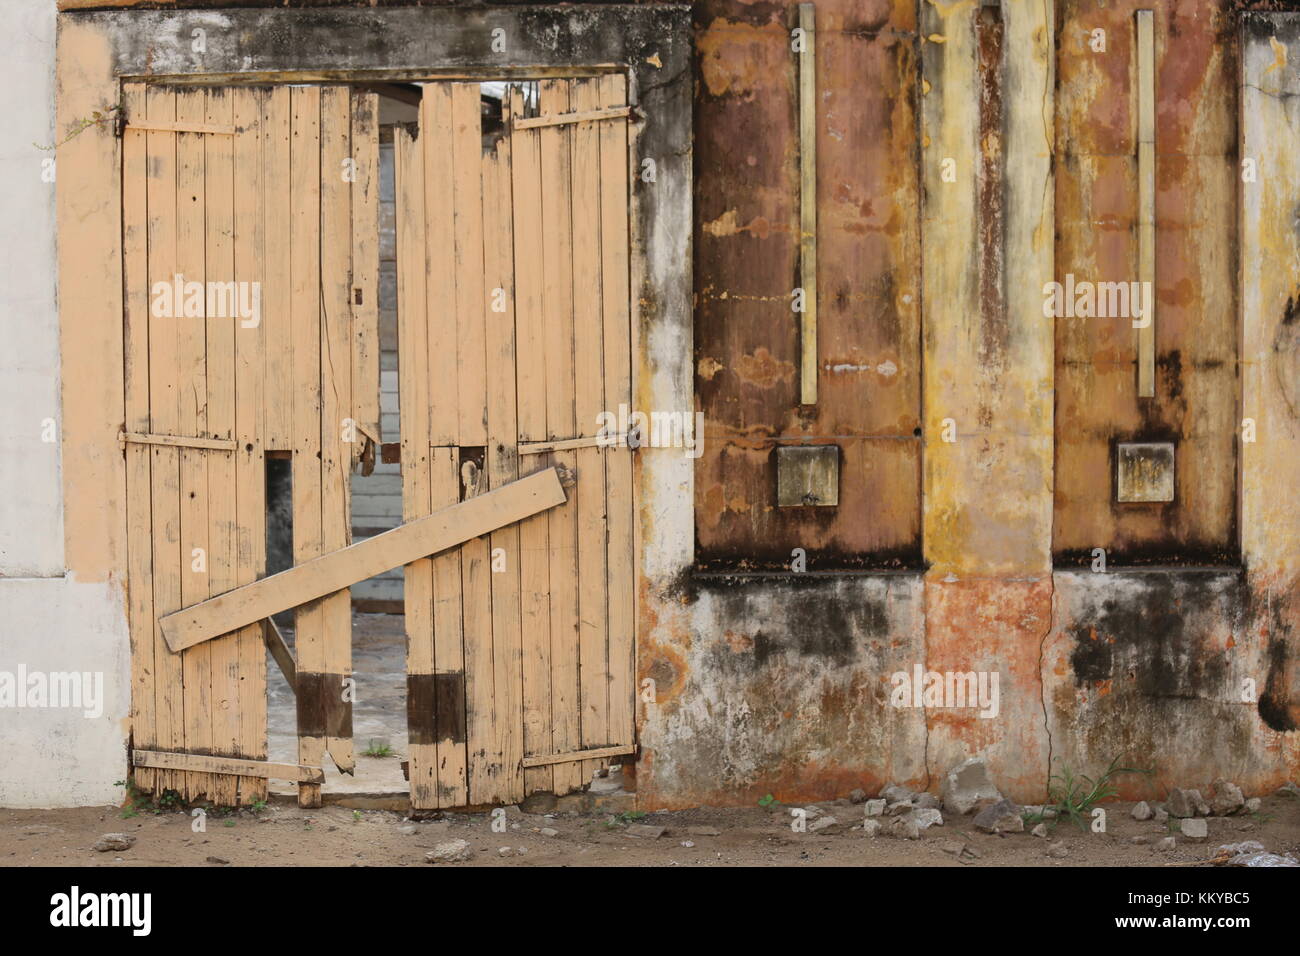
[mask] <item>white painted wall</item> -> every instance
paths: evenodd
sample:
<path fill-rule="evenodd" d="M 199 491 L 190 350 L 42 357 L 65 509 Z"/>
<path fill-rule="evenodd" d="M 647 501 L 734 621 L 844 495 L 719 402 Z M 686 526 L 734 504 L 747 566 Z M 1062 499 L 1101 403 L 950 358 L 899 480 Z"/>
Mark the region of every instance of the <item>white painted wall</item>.
<path fill-rule="evenodd" d="M 56 280 L 55 184 L 41 181 L 42 161 L 54 155 L 33 146 L 54 142 L 55 0 L 5 0 L 0 25 L 9 41 L 0 68 L 0 204 L 6 215 L 0 235 L 0 497 L 0 807 L 78 806 L 117 802 L 122 792 L 114 783 L 126 774 L 125 745 L 129 707 L 129 643 L 123 595 L 113 583 L 78 583 L 65 573 L 58 441 L 42 442 L 42 421 L 60 421 L 58 327 Z M 10 707 L 4 695 L 6 678 L 21 673 L 79 672 L 102 675 L 101 714 L 88 717 L 81 708 Z"/>
<path fill-rule="evenodd" d="M 5 443 L 0 455 L 0 576 L 46 576 L 63 574 L 63 558 L 58 443 L 41 442 L 42 419 L 58 417 L 58 333 L 55 294 L 54 184 L 41 182 L 42 161 L 54 156 L 32 145 L 53 143 L 54 0 L 10 0 L 0 17 L 0 25 L 10 41 L 0 62 L 0 207 L 6 211 L 0 238 L 0 427 Z"/>

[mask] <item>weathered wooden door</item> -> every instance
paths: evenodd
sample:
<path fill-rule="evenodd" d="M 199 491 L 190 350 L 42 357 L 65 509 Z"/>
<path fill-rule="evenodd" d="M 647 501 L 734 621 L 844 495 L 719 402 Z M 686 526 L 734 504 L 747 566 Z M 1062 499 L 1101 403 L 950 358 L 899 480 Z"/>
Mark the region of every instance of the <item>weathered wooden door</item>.
<path fill-rule="evenodd" d="M 248 626 L 174 653 L 163 638 L 159 618 L 262 577 L 265 569 L 265 457 L 276 452 L 293 458 L 294 561 L 298 562 L 349 544 L 348 475 L 367 438 L 378 438 L 377 266 L 377 121 L 375 96 L 341 86 L 184 88 L 132 83 L 125 86 L 122 161 L 126 418 L 123 435 L 128 501 L 128 586 L 133 668 L 132 717 L 137 787 L 225 804 L 247 803 L 266 796 L 266 719 L 265 652 L 261 625 Z M 350 705 L 342 690 L 350 669 L 350 601 L 345 589 L 298 608 L 296 633 L 300 764 L 319 769 L 327 749 L 340 769 L 352 766 Z M 319 797 L 314 782 L 301 794 L 308 804 Z"/>
<path fill-rule="evenodd" d="M 405 582 L 411 797 L 416 809 L 516 801 L 535 791 L 565 793 L 583 786 L 603 761 L 633 749 L 633 463 L 627 447 L 597 445 L 601 415 L 631 404 L 631 332 L 629 291 L 628 138 L 624 77 L 542 80 L 530 94 L 513 86 L 503 103 L 504 135 L 484 134 L 479 83 L 439 82 L 424 85 L 418 129 L 396 131 L 399 311 L 399 361 L 404 518 L 408 521 L 555 464 L 576 479 L 566 504 L 407 568 Z"/>

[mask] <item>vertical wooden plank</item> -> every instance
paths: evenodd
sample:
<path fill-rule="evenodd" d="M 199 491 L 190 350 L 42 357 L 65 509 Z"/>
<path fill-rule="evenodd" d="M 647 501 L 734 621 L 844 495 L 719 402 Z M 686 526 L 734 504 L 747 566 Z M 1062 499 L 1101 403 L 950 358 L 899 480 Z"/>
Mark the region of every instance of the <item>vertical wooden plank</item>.
<path fill-rule="evenodd" d="M 455 145 L 452 83 L 433 83 L 425 85 L 420 141 L 425 179 L 424 199 L 426 242 L 423 261 L 426 303 L 421 334 L 416 346 L 424 348 L 429 383 L 422 412 L 433 448 L 428 452 L 426 471 L 431 505 L 434 510 L 459 501 L 458 444 L 460 432 L 460 370 L 457 325 L 458 285 L 465 280 L 456 271 L 456 219 L 454 211 Z M 462 549 L 456 549 L 431 560 L 434 675 L 432 699 L 434 710 L 433 732 L 438 752 L 437 806 L 457 806 L 468 802 L 468 766 L 462 572 Z"/>
<path fill-rule="evenodd" d="M 1149 302 L 1143 299 L 1145 310 L 1141 325 L 1137 330 L 1137 388 L 1140 399 L 1154 397 L 1155 357 L 1155 79 L 1154 16 L 1153 10 L 1138 10 L 1136 14 L 1137 62 L 1139 213 L 1138 217 L 1139 273 L 1140 288 L 1153 290 Z"/>
<path fill-rule="evenodd" d="M 468 772 L 466 695 L 466 661 L 462 612 L 462 563 L 459 548 L 435 557 L 432 562 L 436 704 L 435 728 L 438 746 L 438 790 L 440 806 L 458 806 L 468 803 Z M 436 510 L 458 501 L 459 485 L 456 448 L 435 446 L 430 451 L 429 468 L 432 508 Z"/>
<path fill-rule="evenodd" d="M 427 506 L 435 510 L 459 501 L 457 445 L 459 437 L 460 369 L 457 330 L 457 285 L 465 280 L 456 271 L 456 243 L 453 94 L 454 83 L 426 83 L 422 102 L 419 153 L 424 178 L 422 197 L 424 241 L 420 258 L 423 304 L 411 350 L 421 352 L 420 367 L 428 379 L 418 407 L 424 444 L 421 475 Z M 427 698 L 432 709 L 432 724 L 427 728 L 437 752 L 435 807 L 459 806 L 468 802 L 464 633 L 462 613 L 462 549 L 456 549 L 429 561 L 433 677 Z"/>
<path fill-rule="evenodd" d="M 229 440 L 235 433 L 235 331 L 239 323 L 239 294 L 234 282 L 234 213 L 233 152 L 235 136 L 203 135 L 205 190 L 205 273 L 211 289 L 206 325 L 208 435 Z M 236 453 L 207 450 L 208 522 L 208 581 L 210 594 L 222 593 L 237 585 L 235 568 L 236 482 Z M 239 659 L 238 634 L 231 634 L 210 642 L 210 715 L 213 754 L 236 756 L 239 748 Z M 231 126 L 234 118 L 233 90 L 215 87 L 207 92 L 205 123 Z M 229 774 L 212 775 L 212 800 L 223 807 L 237 803 L 239 777 Z"/>
<path fill-rule="evenodd" d="M 468 497 L 482 490 L 477 461 L 471 461 L 465 449 L 486 446 L 487 388 L 485 322 L 487 299 L 484 286 L 482 143 L 480 87 L 476 82 L 458 82 L 451 85 L 452 167 L 454 226 L 452 233 L 456 283 L 455 310 L 458 369 L 458 445 L 462 447 L 459 475 L 461 497 Z M 488 540 L 480 537 L 460 547 L 467 717 L 467 783 L 469 803 L 489 802 L 494 779 L 500 772 L 500 755 L 495 753 L 491 599 Z"/>
<path fill-rule="evenodd" d="M 291 277 L 290 253 L 291 199 L 291 142 L 290 87 L 277 86 L 264 93 L 262 121 L 266 134 L 262 144 L 264 185 L 265 284 L 263 288 L 262 338 L 265 343 L 264 360 L 264 450 L 292 450 L 293 383 L 293 344 L 290 327 Z"/>
<path fill-rule="evenodd" d="M 177 269 L 186 288 L 184 316 L 178 318 L 178 358 L 179 435 L 208 436 L 208 414 L 206 336 L 205 192 L 204 134 L 177 133 Z M 208 522 L 207 450 L 182 447 L 180 454 L 181 602 L 184 607 L 211 597 L 209 569 L 211 557 Z M 186 751 L 205 755 L 212 752 L 211 645 L 187 650 L 182 654 L 185 738 Z M 206 90 L 184 89 L 177 92 L 176 117 L 180 123 L 203 123 L 205 118 Z M 187 771 L 182 795 L 187 799 L 213 795 L 211 775 Z M 201 305 L 190 296 L 196 288 Z"/>
<path fill-rule="evenodd" d="M 621 121 L 600 124 L 600 190 L 602 293 L 605 408 L 616 413 L 620 405 L 632 406 L 629 265 L 627 123 Z M 634 598 L 635 566 L 633 548 L 634 495 L 632 454 L 622 447 L 606 454 L 608 615 L 609 637 L 609 743 L 631 744 L 634 736 Z M 626 78 L 616 73 L 600 79 L 600 107 L 622 106 L 626 101 Z"/>
<path fill-rule="evenodd" d="M 601 156 L 599 124 L 587 121 L 572 128 L 573 311 L 574 315 L 576 437 L 596 436 L 604 409 L 604 366 L 600 190 Z M 624 452 L 592 447 L 576 450 L 577 485 L 572 497 L 576 499 L 578 540 L 580 739 L 583 750 L 609 745 L 609 688 L 606 541 L 606 458 Z M 570 107 L 576 111 L 595 110 L 599 103 L 599 79 L 573 80 Z M 603 764 L 599 759 L 580 762 L 582 781 L 588 781 Z"/>
<path fill-rule="evenodd" d="M 453 161 L 453 208 L 455 212 L 454 246 L 456 286 L 456 340 L 459 380 L 459 407 L 458 444 L 462 446 L 486 445 L 485 413 L 487 392 L 484 323 L 486 301 L 483 295 L 483 233 L 481 199 L 481 110 L 479 84 L 475 83 L 452 83 L 451 88 L 451 110 Z"/>
<path fill-rule="evenodd" d="M 352 221 L 350 172 L 351 150 L 351 94 L 346 86 L 330 85 L 321 90 L 321 314 L 321 417 L 320 421 L 322 548 L 327 551 L 347 547 L 351 538 L 349 496 L 350 474 L 354 446 L 364 440 L 352 419 L 351 282 Z M 344 698 L 344 681 L 352 676 L 351 591 L 346 589 L 322 598 L 324 699 L 326 749 L 339 769 L 349 773 L 354 767 L 351 694 Z"/>
<path fill-rule="evenodd" d="M 426 311 L 427 345 L 426 366 L 431 390 L 426 393 L 430 442 L 440 446 L 455 446 L 460 440 L 460 365 L 458 353 L 457 308 L 456 218 L 454 214 L 454 136 L 451 82 L 426 83 L 422 105 L 420 146 L 423 158 L 425 218 L 428 240 L 425 269 L 428 307 Z"/>
<path fill-rule="evenodd" d="M 428 410 L 430 379 L 427 373 L 425 274 L 424 159 L 422 154 L 425 136 L 415 141 L 408 130 L 398 126 L 394 133 L 394 151 L 397 225 L 399 388 L 403 520 L 410 521 L 430 513 Z M 439 807 L 437 744 L 433 723 L 435 711 L 433 590 L 432 561 L 424 558 L 404 567 L 404 599 L 407 640 L 409 778 L 412 806 L 419 810 Z"/>
<path fill-rule="evenodd" d="M 488 385 L 488 443 L 486 459 L 490 487 L 496 488 L 518 479 L 513 257 L 510 137 L 502 136 L 485 159 L 483 200 L 485 293 L 490 303 L 499 297 L 504 311 L 490 312 L 486 330 Z M 517 803 L 525 796 L 521 761 L 524 753 L 519 528 L 513 525 L 491 534 L 493 647 L 496 751 L 500 756 L 500 769 L 493 795 L 500 802 Z"/>
<path fill-rule="evenodd" d="M 801 404 L 809 405 L 817 403 L 818 382 L 817 311 L 817 228 L 816 123 L 815 16 L 815 3 L 800 3 L 799 8 L 799 23 L 803 33 L 803 48 L 799 56 L 800 190 L 800 282 L 804 295 L 804 310 L 801 316 Z"/>
<path fill-rule="evenodd" d="M 376 445 L 382 441 L 380 418 L 380 353 L 378 297 L 379 248 L 379 196 L 378 98 L 376 94 L 354 89 L 352 96 L 351 158 L 355 165 L 355 181 L 351 184 L 352 286 L 351 314 L 352 318 L 352 392 L 353 416 L 361 429 Z M 364 442 L 358 442 L 354 448 L 354 456 L 364 450 Z"/>
<path fill-rule="evenodd" d="M 517 396 L 517 428 L 521 440 L 542 441 L 547 437 L 546 406 L 546 361 L 544 338 L 540 130 L 514 130 L 511 135 L 511 181 L 514 221 L 513 241 L 514 253 Z M 549 516 L 542 514 L 521 522 L 519 554 L 521 599 L 524 755 L 552 754 L 551 743 Z M 550 765 L 524 770 L 525 794 L 553 791 L 553 769 Z M 526 473 L 550 466 L 550 455 L 535 455 L 520 461 L 520 471 Z M 525 115 L 526 102 L 519 87 L 511 91 L 510 107 L 512 118 Z"/>
<path fill-rule="evenodd" d="M 573 300 L 571 182 L 571 124 L 540 129 L 544 341 L 548 438 L 564 440 L 574 437 L 576 429 L 574 386 L 575 354 Z M 578 648 L 577 541 L 577 508 L 574 496 L 548 513 L 550 538 L 550 572 L 552 753 L 569 752 L 580 748 Z M 541 83 L 540 104 L 542 113 L 567 113 L 570 105 L 570 80 L 546 80 Z M 565 794 L 582 785 L 581 768 L 574 763 L 554 766 L 554 793 Z M 571 470 L 576 467 L 576 456 L 572 450 L 553 454 L 555 464 Z"/>
<path fill-rule="evenodd" d="M 291 89 L 290 189 L 291 193 L 290 242 L 290 326 L 292 341 L 293 454 L 292 463 L 294 561 L 300 563 L 322 552 L 320 360 L 320 107 L 320 87 L 296 87 Z M 322 767 L 325 748 L 321 674 L 325 673 L 324 621 L 319 600 L 296 610 L 297 702 L 300 764 Z M 303 783 L 299 784 L 299 806 L 320 806 L 320 785 Z"/>
<path fill-rule="evenodd" d="M 265 318 L 265 204 L 264 149 L 271 132 L 263 125 L 267 91 L 239 88 L 234 91 L 234 123 L 242 132 L 235 137 L 233 162 L 234 214 L 234 268 L 236 281 L 257 289 L 258 315 L 235 323 L 235 436 L 239 445 L 235 453 L 236 493 L 235 581 L 238 586 L 252 583 L 265 573 L 265 463 L 263 437 Z M 265 665 L 266 653 L 258 624 L 240 630 L 236 636 L 239 680 L 236 756 L 252 759 L 266 759 L 267 715 Z M 241 778 L 239 802 L 246 806 L 267 797 L 267 781 L 263 778 Z M 283 287 L 286 277 L 281 275 L 277 282 Z"/>
<path fill-rule="evenodd" d="M 180 751 L 185 749 L 182 657 L 168 650 L 156 619 L 181 607 L 180 455 L 177 447 L 151 445 L 151 488 L 154 608 L 154 673 L 156 740 L 164 749 Z M 168 132 L 148 132 L 147 137 L 148 269 L 150 290 L 159 282 L 173 283 L 177 267 L 176 236 L 177 166 L 176 135 Z M 161 434 L 176 434 L 179 424 L 178 371 L 177 361 L 180 321 L 173 313 L 156 314 L 152 307 L 149 314 L 149 381 L 150 431 Z M 146 94 L 147 117 L 152 120 L 176 121 L 176 96 L 173 90 L 151 85 Z M 156 791 L 179 790 L 184 784 L 184 775 L 174 771 L 157 771 Z"/>
<path fill-rule="evenodd" d="M 425 86 L 422 104 L 420 149 L 424 175 L 424 226 L 426 238 L 423 261 L 426 303 L 417 347 L 425 348 L 424 365 L 429 378 L 422 413 L 432 449 L 426 468 L 427 492 L 435 509 L 458 501 L 456 445 L 459 437 L 460 374 L 457 338 L 457 275 L 454 203 L 454 156 L 453 83 L 432 83 Z M 463 639 L 461 553 L 458 549 L 431 561 L 434 673 L 434 736 L 437 740 L 439 760 L 437 806 L 455 806 L 467 801 L 467 752 L 465 726 L 465 685 Z"/>
<path fill-rule="evenodd" d="M 125 426 L 128 431 L 149 432 L 149 322 L 147 133 L 129 129 L 123 132 L 123 276 L 125 320 L 124 366 L 125 396 Z M 129 444 L 125 450 L 126 462 L 128 587 L 132 666 L 132 746 L 148 750 L 156 749 L 153 587 L 150 451 L 147 445 Z M 130 82 L 123 87 L 123 105 L 128 117 L 146 117 L 145 85 Z M 135 785 L 145 792 L 153 792 L 158 771 L 140 767 L 135 772 Z"/>
<path fill-rule="evenodd" d="M 421 410 L 428 441 L 432 443 L 425 466 L 426 493 L 434 510 L 456 502 L 459 497 L 458 464 L 460 368 L 457 339 L 456 219 L 454 213 L 454 133 L 451 83 L 426 83 L 422 103 L 420 149 L 424 175 L 424 305 L 416 347 L 424 350 L 423 366 L 429 379 Z M 436 742 L 438 762 L 435 806 L 457 806 L 468 801 L 464 637 L 462 607 L 462 560 L 460 548 L 430 561 L 433 676 L 428 698 L 432 709 L 431 737 Z"/>

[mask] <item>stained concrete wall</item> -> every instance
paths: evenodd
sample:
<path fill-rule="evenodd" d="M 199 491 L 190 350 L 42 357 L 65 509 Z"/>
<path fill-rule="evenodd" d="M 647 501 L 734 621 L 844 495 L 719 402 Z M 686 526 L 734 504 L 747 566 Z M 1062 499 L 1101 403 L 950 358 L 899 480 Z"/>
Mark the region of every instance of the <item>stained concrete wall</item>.
<path fill-rule="evenodd" d="M 1063 229 L 1113 230 L 1114 221 L 1062 222 L 1055 211 L 1057 59 L 1084 27 L 1107 27 L 1121 90 L 1096 106 L 1095 123 L 1114 123 L 1129 88 L 1131 17 L 1098 0 L 1003 0 L 1000 17 L 976 3 L 817 3 L 819 31 L 912 44 L 921 74 L 919 154 L 898 150 L 890 161 L 920 166 L 924 438 L 922 491 L 925 570 L 894 575 L 687 575 L 676 595 L 684 610 L 641 643 L 641 676 L 654 682 L 655 701 L 643 702 L 638 790 L 646 807 L 749 802 L 769 791 L 784 801 L 837 796 L 889 780 L 933 788 L 945 770 L 969 755 L 984 754 L 1002 791 L 1023 801 L 1041 802 L 1055 772 L 1099 773 L 1116 757 L 1155 772 L 1118 780 L 1125 796 L 1162 796 L 1168 786 L 1204 786 L 1223 775 L 1258 793 L 1300 773 L 1297 560 L 1300 520 L 1281 492 L 1300 483 L 1297 314 L 1296 157 L 1294 98 L 1300 31 L 1294 16 L 1247 16 L 1241 108 L 1243 155 L 1260 158 L 1260 185 L 1243 184 L 1241 225 L 1223 205 L 1213 242 L 1241 250 L 1226 271 L 1243 270 L 1241 411 L 1263 429 L 1256 443 L 1240 446 L 1242 561 L 1225 566 L 1109 567 L 1106 574 L 1053 568 L 1057 449 L 1115 436 L 1062 430 L 1055 419 L 1053 321 L 1041 315 L 1043 283 L 1060 279 L 1053 238 Z M 711 303 L 750 298 L 749 262 L 789 263 L 789 219 L 798 202 L 795 61 L 788 49 L 795 5 L 755 6 L 734 0 L 697 3 L 697 116 L 697 341 L 710 344 L 697 369 L 697 391 L 707 408 L 720 370 L 753 354 L 743 305 L 720 310 Z M 1160 44 L 1173 44 L 1160 74 L 1163 125 L 1191 122 L 1207 76 L 1238 54 L 1234 4 L 1212 5 L 1191 32 L 1173 3 L 1142 3 L 1156 9 Z M 998 673 L 1000 713 L 986 720 L 971 708 L 894 709 L 889 696 L 892 676 L 919 664 L 925 671 Z M 1206 247 L 1172 215 L 1156 223 L 1170 235 L 1157 276 L 1157 301 L 1183 311 L 1219 307 L 1223 288 L 1189 300 L 1182 268 Z M 853 202 L 860 235 L 872 234 L 875 205 L 891 198 L 871 188 L 871 172 L 819 164 L 819 205 Z M 831 133 L 865 157 L 888 135 L 840 123 L 832 106 L 843 74 L 819 75 L 819 138 Z M 748 143 L 760 98 L 771 136 L 740 165 L 722 144 Z M 705 485 L 697 497 L 697 523 L 712 530 L 729 499 Z M 786 385 L 780 375 L 752 376 L 740 399 L 759 406 Z M 855 521 L 890 521 L 908 501 L 899 495 L 869 500 Z M 1126 335 L 1085 358 L 1098 365 L 1131 361 Z M 1198 419 L 1187 433 L 1237 441 L 1220 417 Z M 1206 38 L 1222 56 L 1185 56 L 1174 48 Z M 1175 182 L 1191 160 L 1169 149 L 1164 183 Z M 725 223 L 717 217 L 718 197 L 737 195 L 743 204 Z M 797 341 L 796 316 L 774 330 L 778 348 Z M 886 288 L 907 291 L 908 269 L 898 268 Z M 1237 113 L 1230 92 L 1216 90 L 1217 109 Z M 1163 338 L 1162 369 L 1180 344 Z M 819 243 L 842 242 L 834 228 L 819 232 Z M 1101 69 L 1084 61 L 1072 73 Z"/>
<path fill-rule="evenodd" d="M 23 807 L 70 806 L 114 802 L 122 793 L 114 784 L 124 776 L 129 692 L 129 651 L 120 581 L 79 582 L 65 571 L 60 459 L 59 329 L 56 302 L 55 183 L 42 181 L 43 162 L 55 155 L 34 146 L 54 142 L 55 0 L 17 0 L 6 5 L 0 20 L 12 42 L 0 66 L 0 114 L 6 118 L 0 137 L 0 208 L 5 209 L 7 227 L 0 236 L 0 326 L 5 346 L 0 352 L 0 430 L 6 445 L 0 457 L 0 677 L 65 672 L 102 675 L 103 696 L 89 717 L 81 707 L 0 707 L 0 805 Z"/>

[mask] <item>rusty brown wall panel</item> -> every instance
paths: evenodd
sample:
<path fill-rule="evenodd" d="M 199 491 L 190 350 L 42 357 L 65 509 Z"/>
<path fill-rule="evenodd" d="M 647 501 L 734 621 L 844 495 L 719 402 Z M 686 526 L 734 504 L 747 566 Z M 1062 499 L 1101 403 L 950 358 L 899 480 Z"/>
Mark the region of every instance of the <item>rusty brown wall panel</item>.
<path fill-rule="evenodd" d="M 1058 5 L 1058 60 L 1056 214 L 1056 281 L 1128 281 L 1137 279 L 1136 59 L 1133 47 L 1135 10 L 1155 9 L 1156 49 L 1156 398 L 1136 398 L 1134 333 L 1129 318 L 1058 318 L 1056 322 L 1056 462 L 1054 550 L 1059 564 L 1090 562 L 1092 548 L 1106 548 L 1109 561 L 1124 563 L 1230 563 L 1236 559 L 1236 417 L 1238 386 L 1236 42 L 1233 17 L 1219 0 L 1133 0 L 1103 4 L 1095 0 L 1067 0 Z M 1175 441 L 1177 448 L 1175 501 L 1167 504 L 1120 505 L 1114 496 L 1115 441 Z M 1106 30 L 1106 53 L 1094 52 L 1087 43 L 1094 29 Z"/>
<path fill-rule="evenodd" d="M 798 284 L 798 148 L 796 58 L 789 45 L 796 5 L 754 5 L 718 0 L 697 6 L 697 272 L 696 387 L 707 436 L 696 470 L 697 553 L 702 567 L 774 567 L 787 564 L 794 546 L 808 550 L 810 568 L 915 565 L 920 559 L 920 325 L 919 154 L 916 113 L 918 73 L 914 3 L 817 3 L 819 346 L 819 402 L 800 407 L 798 315 L 791 310 L 791 292 Z M 775 447 L 802 438 L 841 446 L 840 504 L 832 508 L 778 509 L 775 504 Z"/>

